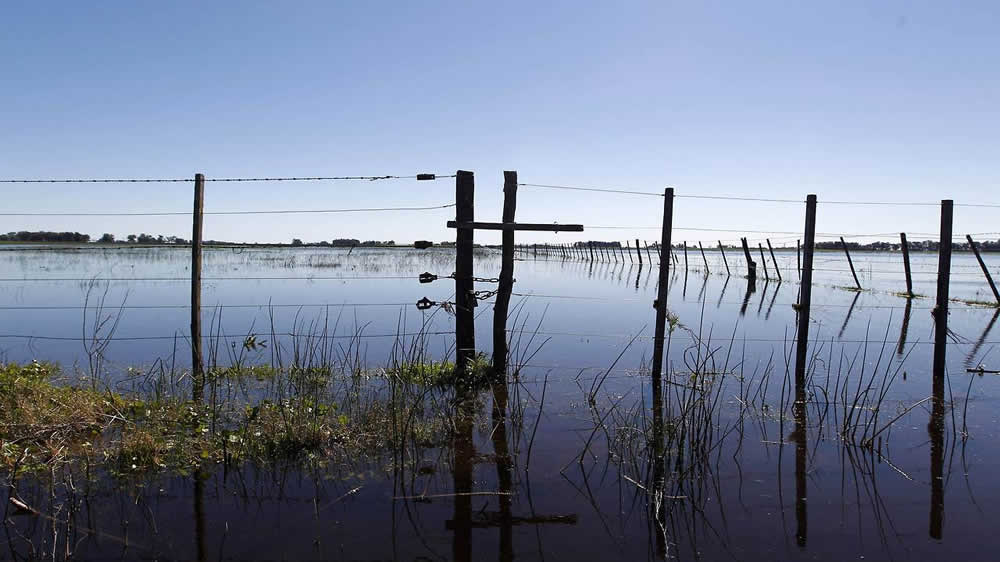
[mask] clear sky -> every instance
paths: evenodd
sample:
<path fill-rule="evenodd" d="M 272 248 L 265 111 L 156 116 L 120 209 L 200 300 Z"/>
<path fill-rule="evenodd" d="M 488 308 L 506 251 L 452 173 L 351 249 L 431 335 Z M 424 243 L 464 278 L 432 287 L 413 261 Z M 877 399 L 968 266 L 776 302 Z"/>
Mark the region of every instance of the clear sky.
<path fill-rule="evenodd" d="M 997 203 L 1000 174 L 1000 2 L 978 2 L 384 2 L 110 1 L 96 2 L 3 2 L 0 10 L 0 176 L 6 178 L 71 177 L 143 177 L 409 174 L 467 169 L 477 173 L 477 219 L 499 219 L 503 170 L 518 170 L 521 182 L 659 191 L 673 185 L 678 193 L 796 198 L 937 201 Z M 318 240 L 345 237 L 404 240 L 453 238 L 445 225 L 453 210 L 405 213 L 208 217 L 205 238 L 256 241 Z M 209 184 L 205 210 L 435 205 L 454 202 L 453 180 L 359 183 Z M 189 210 L 192 189 L 186 184 L 112 185 L 1 185 L 5 212 Z M 658 226 L 662 203 L 655 198 L 521 188 L 518 210 L 519 221 Z M 676 202 L 676 226 L 802 231 L 801 206 L 683 199 Z M 933 207 L 819 207 L 820 232 L 936 232 L 938 210 Z M 191 236 L 185 218 L 0 218 L 0 231 L 50 229 Z M 955 233 L 1000 231 L 999 210 L 958 207 Z M 520 235 L 522 240 L 658 238 L 657 230 L 593 230 L 582 235 Z M 740 235 L 675 231 L 675 240 L 735 239 Z M 496 241 L 496 233 L 480 233 L 478 240 Z"/>

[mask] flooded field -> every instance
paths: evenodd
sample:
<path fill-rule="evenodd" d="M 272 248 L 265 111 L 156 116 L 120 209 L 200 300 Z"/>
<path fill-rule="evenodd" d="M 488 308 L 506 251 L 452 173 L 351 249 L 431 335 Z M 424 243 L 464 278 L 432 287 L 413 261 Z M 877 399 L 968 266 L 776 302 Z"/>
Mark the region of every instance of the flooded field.
<path fill-rule="evenodd" d="M 703 559 L 707 560 L 992 559 L 992 524 L 999 513 L 997 376 L 966 373 L 972 367 L 999 368 L 997 309 L 979 304 L 993 297 L 972 254 L 953 257 L 946 381 L 941 400 L 931 400 L 936 253 L 912 253 L 915 299 L 907 299 L 899 253 L 853 253 L 863 291 L 857 291 L 843 252 L 816 252 L 809 378 L 804 390 L 792 383 L 798 279 L 795 250 L 777 250 L 782 282 L 769 261 L 750 288 L 741 253 L 727 251 L 730 276 L 718 250 L 678 255 L 669 284 L 670 333 L 661 408 L 656 406 L 649 376 L 657 276 L 655 252 L 642 266 L 623 256 L 598 262 L 528 251 L 518 253 L 510 324 L 511 362 L 506 381 L 443 382 L 438 373 L 454 355 L 454 318 L 446 306 L 417 311 L 417 300 L 453 301 L 453 249 L 206 248 L 203 297 L 206 361 L 217 373 L 208 396 L 211 421 L 193 422 L 177 439 L 154 435 L 148 459 L 123 457 L 124 443 L 72 462 L 56 449 L 30 467 L 27 459 L 52 438 L 33 437 L 37 450 L 25 452 L 25 442 L 3 441 L 5 526 L 0 557 L 310 559 Z M 124 429 L 151 426 L 156 405 L 190 395 L 190 252 L 183 248 L 0 247 L 0 354 L 6 363 L 58 363 L 57 383 L 142 399 L 103 416 Z M 315 439 L 264 441 L 298 416 L 316 416 Z M 477 310 L 477 343 L 489 357 L 493 306 L 485 299 Z M 499 252 L 477 249 L 475 273 L 487 279 L 500 273 Z M 429 285 L 417 282 L 423 271 L 443 277 Z M 93 440 L 126 439 L 104 429 Z M 1000 276 L 1000 262 L 986 254 L 993 276 Z M 194 459 L 171 451 L 190 446 Z"/>

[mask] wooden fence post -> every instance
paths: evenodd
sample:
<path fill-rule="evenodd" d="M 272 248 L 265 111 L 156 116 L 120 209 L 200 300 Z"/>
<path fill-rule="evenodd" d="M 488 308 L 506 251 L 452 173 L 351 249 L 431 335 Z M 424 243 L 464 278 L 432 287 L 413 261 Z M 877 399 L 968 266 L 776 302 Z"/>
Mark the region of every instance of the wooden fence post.
<path fill-rule="evenodd" d="M 191 325 L 192 365 L 192 397 L 194 402 L 198 403 L 202 402 L 204 387 L 204 367 L 202 349 L 201 322 L 201 294 L 203 226 L 204 204 L 204 175 L 200 173 L 195 175 L 194 190 L 192 243 L 191 292 Z"/>
<path fill-rule="evenodd" d="M 456 305 L 456 369 L 460 382 L 464 379 L 475 356 L 475 340 L 474 309 L 477 303 L 474 294 L 473 274 L 474 228 L 461 228 L 464 223 L 471 223 L 475 222 L 474 203 L 474 172 L 459 170 L 456 174 L 456 222 L 459 226 L 456 233 L 456 264 L 455 277 L 456 289 L 455 293 Z"/>
<path fill-rule="evenodd" d="M 708 262 L 701 241 L 699 241 L 698 244 L 701 254 L 702 255 L 705 267 L 705 275 L 709 275 L 710 271 Z"/>
<path fill-rule="evenodd" d="M 748 245 L 748 242 L 746 238 L 741 238 L 741 242 L 747 264 L 748 272 L 747 277 L 753 282 L 756 278 L 756 265 L 751 256 Z"/>
<path fill-rule="evenodd" d="M 505 381 L 508 353 L 506 333 L 508 313 L 513 284 L 514 256 L 514 246 L 515 230 L 503 230 L 502 235 L 502 261 L 497 294 L 494 307 L 493 330 L 493 364 L 495 381 Z M 502 217 L 502 223 L 515 223 L 517 188 L 517 171 L 504 171 L 504 201 Z"/>
<path fill-rule="evenodd" d="M 641 266 L 643 263 L 639 242 L 639 239 L 636 239 L 636 247 L 638 262 Z"/>
<path fill-rule="evenodd" d="M 908 297 L 913 297 L 911 270 L 907 238 L 905 234 L 901 232 L 900 235 L 902 255 L 903 255 L 906 289 L 906 293 Z"/>
<path fill-rule="evenodd" d="M 648 243 L 644 241 L 643 243 L 645 248 L 648 260 L 651 266 L 653 264 L 653 260 L 652 259 L 651 254 Z"/>
<path fill-rule="evenodd" d="M 843 248 L 847 257 L 851 272 L 853 276 L 858 290 L 861 290 L 862 288 L 857 276 L 847 245 L 842 236 L 841 235 L 840 240 Z"/>
<path fill-rule="evenodd" d="M 796 253 L 797 259 L 797 271 L 799 279 L 801 279 L 802 270 L 801 265 L 801 239 L 797 239 L 796 245 L 797 255 Z"/>
<path fill-rule="evenodd" d="M 943 387 L 947 342 L 947 330 L 952 243 L 952 230 L 953 204 L 952 200 L 941 200 L 941 216 L 940 233 L 936 304 L 933 312 L 935 321 L 935 340 L 933 367 L 934 385 L 940 383 Z"/>
<path fill-rule="evenodd" d="M 771 244 L 769 239 L 766 239 L 769 249 L 770 254 L 772 258 L 778 279 L 779 282 L 781 282 L 782 278 L 778 264 Z"/>
<path fill-rule="evenodd" d="M 718 241 L 719 245 L 720 253 L 721 253 L 727 273 L 727 276 L 731 276 L 731 273 L 725 253 L 723 244 L 722 244 L 721 240 Z"/>
<path fill-rule="evenodd" d="M 970 235 L 967 235 L 967 240 L 971 248 L 974 253 L 999 306 L 1000 304 L 1000 293 L 997 288 L 987 267 L 983 260 L 977 247 Z"/>
<path fill-rule="evenodd" d="M 816 211 L 817 199 L 815 194 L 807 195 L 804 239 L 802 277 L 799 301 L 797 305 L 798 317 L 796 359 L 796 383 L 805 381 L 808 356 L 807 352 L 808 346 L 811 305 L 811 296 L 815 239 Z"/>
<path fill-rule="evenodd" d="M 944 460 L 944 426 L 945 400 L 944 396 L 946 353 L 948 342 L 947 331 L 950 275 L 952 246 L 953 200 L 941 200 L 941 215 L 936 305 L 934 309 L 935 338 L 933 364 L 932 402 L 931 417 L 928 426 L 930 441 L 931 511 L 930 516 L 929 533 L 932 538 L 938 539 L 942 537 L 943 520 L 944 486 L 943 468 Z"/>
<path fill-rule="evenodd" d="M 762 259 L 762 263 L 765 275 L 765 280 L 769 280 L 769 276 L 768 269 L 766 265 L 766 258 L 764 254 L 762 244 L 758 243 L 759 249 L 760 254 Z"/>
<path fill-rule="evenodd" d="M 654 304 L 656 312 L 652 373 L 654 386 L 658 386 L 661 380 L 663 364 L 664 342 L 666 327 L 667 301 L 669 280 L 669 270 L 670 260 L 661 258 L 659 264 L 657 298 Z M 672 222 L 674 193 L 674 188 L 666 188 L 664 192 L 664 205 L 661 235 L 661 248 L 668 252 L 671 247 Z"/>
<path fill-rule="evenodd" d="M 685 275 L 687 275 L 688 271 L 688 253 L 687 248 L 686 241 L 683 241 L 684 263 L 684 267 Z"/>

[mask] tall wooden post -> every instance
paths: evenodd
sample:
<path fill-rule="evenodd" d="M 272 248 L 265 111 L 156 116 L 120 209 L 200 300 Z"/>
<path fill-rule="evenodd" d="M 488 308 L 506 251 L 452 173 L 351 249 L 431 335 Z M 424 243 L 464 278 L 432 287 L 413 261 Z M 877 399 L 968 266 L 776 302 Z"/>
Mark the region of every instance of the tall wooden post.
<path fill-rule="evenodd" d="M 725 254 L 724 247 L 720 239 L 718 242 L 719 244 L 720 253 L 721 253 L 727 273 L 727 276 L 731 276 L 731 272 Z"/>
<path fill-rule="evenodd" d="M 741 242 L 747 264 L 748 272 L 747 278 L 753 281 L 756 279 L 756 265 L 751 256 L 748 245 L 748 242 L 746 238 L 741 238 Z"/>
<path fill-rule="evenodd" d="M 802 272 L 801 263 L 801 240 L 797 239 L 796 245 L 797 255 L 796 253 L 797 259 L 797 273 L 800 280 L 801 278 L 801 270 Z"/>
<path fill-rule="evenodd" d="M 644 241 L 643 244 L 645 248 L 646 252 L 647 258 L 651 266 L 653 264 L 653 260 L 652 259 L 651 254 L 648 243 Z"/>
<path fill-rule="evenodd" d="M 1000 294 L 984 261 L 981 256 L 976 244 L 971 237 L 971 235 L 967 235 L 967 240 L 971 248 L 974 253 L 998 304 L 1000 304 Z"/>
<path fill-rule="evenodd" d="M 474 309 L 476 302 L 474 295 L 473 272 L 474 228 L 457 228 L 456 237 L 456 264 L 455 277 L 456 289 L 455 293 L 456 305 L 456 368 L 460 380 L 465 376 L 475 355 L 475 340 Z M 474 207 L 474 172 L 460 170 L 456 174 L 456 224 L 474 223 L 475 218 Z"/>
<path fill-rule="evenodd" d="M 769 276 L 768 269 L 766 265 L 766 258 L 764 254 L 762 244 L 758 243 L 759 249 L 760 254 L 762 259 L 762 263 L 765 275 L 765 279 L 769 281 Z"/>
<path fill-rule="evenodd" d="M 506 333 L 508 313 L 513 284 L 515 230 L 503 230 L 502 235 L 502 261 L 497 294 L 494 307 L 493 346 L 493 358 L 494 376 L 496 381 L 505 381 L 508 353 Z M 517 171 L 504 171 L 504 201 L 502 217 L 502 223 L 515 223 L 517 188 Z"/>
<path fill-rule="evenodd" d="M 909 256 L 908 243 L 905 233 L 900 233 L 902 255 L 903 255 L 906 289 L 906 293 L 909 298 L 914 296 L 912 285 L 911 269 Z"/>
<path fill-rule="evenodd" d="M 944 398 L 948 311 L 952 242 L 953 200 L 941 200 L 941 215 L 936 305 L 934 310 L 935 338 L 933 363 L 932 404 L 932 411 L 928 429 L 931 445 L 931 497 L 929 535 L 937 540 L 942 537 L 943 525 L 944 483 L 943 473 L 944 445 L 943 437 L 945 404 Z"/>
<path fill-rule="evenodd" d="M 935 325 L 935 339 L 933 367 L 934 384 L 943 383 L 944 379 L 947 342 L 947 330 L 952 242 L 952 230 L 953 204 L 952 200 L 941 200 L 941 215 L 937 285 L 936 303 L 934 311 Z"/>
<path fill-rule="evenodd" d="M 779 282 L 781 282 L 782 278 L 778 264 L 771 244 L 769 239 L 766 239 L 769 249 Z"/>
<path fill-rule="evenodd" d="M 796 354 L 796 382 L 805 381 L 808 356 L 807 352 L 808 346 L 811 302 L 811 296 L 815 242 L 816 209 L 817 201 L 816 194 L 807 195 L 804 240 L 802 277 L 798 307 L 797 343 Z"/>
<path fill-rule="evenodd" d="M 204 196 L 204 175 L 199 173 L 195 175 L 193 211 L 191 285 L 191 325 L 192 365 L 192 382 L 193 386 L 192 397 L 195 402 L 202 402 L 204 387 L 204 367 L 202 349 L 201 322 L 201 293 Z"/>
<path fill-rule="evenodd" d="M 638 262 L 641 266 L 643 263 L 642 256 L 640 248 L 639 239 L 635 239 L 636 245 L 636 250 L 638 261 Z"/>
<path fill-rule="evenodd" d="M 686 276 L 688 272 L 688 254 L 686 242 L 687 241 L 683 241 L 684 262 L 685 274 Z"/>
<path fill-rule="evenodd" d="M 843 248 L 845 252 L 850 269 L 856 284 L 857 290 L 862 288 L 856 273 L 847 245 L 842 236 L 841 235 L 840 240 Z"/>
<path fill-rule="evenodd" d="M 593 243 L 592 241 L 588 241 L 588 245 L 590 257 L 590 261 L 593 262 L 594 260 L 594 254 Z"/>
<path fill-rule="evenodd" d="M 654 304 L 656 311 L 652 374 L 655 386 L 659 386 L 659 382 L 662 375 L 664 346 L 664 341 L 666 326 L 668 276 L 670 260 L 660 258 L 657 297 Z M 666 188 L 664 194 L 664 205 L 661 235 L 661 248 L 667 252 L 671 247 L 672 222 L 674 193 L 674 188 Z"/>
<path fill-rule="evenodd" d="M 705 267 L 705 275 L 708 275 L 710 273 L 709 266 L 701 241 L 699 241 L 698 244 L 701 254 L 702 255 Z"/>

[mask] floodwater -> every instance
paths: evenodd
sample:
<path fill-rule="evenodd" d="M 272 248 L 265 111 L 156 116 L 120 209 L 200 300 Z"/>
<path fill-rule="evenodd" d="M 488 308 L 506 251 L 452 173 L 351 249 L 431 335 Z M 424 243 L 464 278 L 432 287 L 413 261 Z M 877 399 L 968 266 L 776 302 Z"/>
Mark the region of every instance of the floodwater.
<path fill-rule="evenodd" d="M 900 560 L 993 559 L 1000 542 L 992 532 L 1000 504 L 997 376 L 968 374 L 967 367 L 1000 367 L 996 308 L 952 302 L 943 395 L 932 399 L 933 317 L 937 254 L 913 252 L 914 292 L 925 297 L 907 300 L 900 254 L 852 253 L 862 291 L 858 293 L 842 252 L 816 253 L 811 334 L 812 375 L 805 390 L 792 384 L 798 279 L 795 251 L 777 251 L 781 282 L 769 257 L 750 291 L 741 252 L 727 251 L 730 277 L 719 252 L 691 250 L 671 266 L 668 306 L 675 323 L 668 347 L 663 419 L 650 412 L 654 396 L 649 373 L 657 276 L 656 255 L 616 256 L 597 262 L 559 255 L 536 255 L 530 249 L 517 255 L 511 324 L 518 381 L 481 394 L 475 407 L 457 419 L 450 443 L 426 449 L 427 471 L 396 471 L 374 462 L 316 470 L 295 466 L 204 469 L 193 475 L 162 474 L 98 487 L 77 516 L 73 550 L 76 558 L 287 559 L 517 559 Z M 207 344 L 221 363 L 251 335 L 268 343 L 249 357 L 266 363 L 299 334 L 322 334 L 338 353 L 359 355 L 370 368 L 382 366 L 401 338 L 420 333 L 431 357 L 453 356 L 454 319 L 445 308 L 417 311 L 416 300 L 449 301 L 455 286 L 449 278 L 422 285 L 416 277 L 425 270 L 445 278 L 454 268 L 452 249 L 213 248 L 205 250 L 203 302 Z M 93 331 L 111 341 L 103 353 L 112 383 L 124 393 L 130 390 L 129 367 L 189 364 L 189 252 L 182 248 L 5 248 L 0 253 L 0 352 L 6 361 L 55 360 L 67 371 L 86 369 Z M 973 256 L 954 254 L 950 293 L 954 299 L 989 302 L 993 297 Z M 52 522 L 23 516 L 13 522 L 0 557 L 29 556 L 29 544 L 51 544 Z M 838 432 L 846 417 L 870 417 L 872 403 L 853 400 L 874 379 L 881 417 L 864 431 L 880 438 L 873 448 Z M 493 309 L 487 300 L 477 308 L 477 342 L 489 353 Z M 497 251 L 477 249 L 476 274 L 487 279 L 500 273 Z M 22 493 L 42 502 L 47 490 L 22 484 Z M 791 406 L 801 389 L 809 403 L 805 411 Z M 993 275 L 1000 278 L 1000 261 L 986 254 Z"/>

